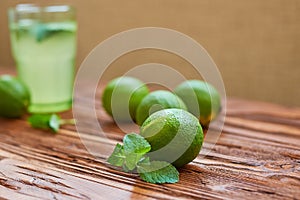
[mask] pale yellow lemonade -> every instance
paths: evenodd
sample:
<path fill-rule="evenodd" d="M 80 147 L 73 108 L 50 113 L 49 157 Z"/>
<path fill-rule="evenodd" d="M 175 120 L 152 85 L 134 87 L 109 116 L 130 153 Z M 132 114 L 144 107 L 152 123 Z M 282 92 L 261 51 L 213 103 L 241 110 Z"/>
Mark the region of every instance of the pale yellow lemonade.
<path fill-rule="evenodd" d="M 54 112 L 70 109 L 72 102 L 72 97 L 74 74 L 74 64 L 76 48 L 76 33 L 77 25 L 75 21 L 53 22 L 43 23 L 28 19 L 24 19 L 10 25 L 11 33 L 11 39 L 13 54 L 18 70 L 18 76 L 27 86 L 31 94 L 31 104 L 28 111 L 35 112 L 45 112 L 49 111 Z"/>

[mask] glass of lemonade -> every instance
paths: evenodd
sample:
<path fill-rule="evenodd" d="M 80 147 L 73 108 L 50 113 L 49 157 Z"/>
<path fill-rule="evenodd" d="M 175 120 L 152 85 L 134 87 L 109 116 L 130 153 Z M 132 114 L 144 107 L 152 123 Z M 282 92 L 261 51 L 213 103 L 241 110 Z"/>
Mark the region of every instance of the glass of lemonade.
<path fill-rule="evenodd" d="M 76 38 L 77 26 L 74 8 L 68 5 L 57 5 L 41 7 L 31 4 L 22 4 L 8 10 L 9 20 L 10 36 L 13 56 L 17 66 L 18 77 L 26 84 L 31 94 L 31 104 L 28 110 L 33 113 L 44 113 L 65 111 L 71 108 L 72 104 L 73 83 L 75 70 Z"/>

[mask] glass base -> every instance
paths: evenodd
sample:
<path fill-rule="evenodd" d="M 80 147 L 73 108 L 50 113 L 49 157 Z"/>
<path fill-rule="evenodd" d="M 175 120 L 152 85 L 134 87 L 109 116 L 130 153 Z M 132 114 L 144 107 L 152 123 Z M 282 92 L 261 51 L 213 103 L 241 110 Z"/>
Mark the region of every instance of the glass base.
<path fill-rule="evenodd" d="M 69 110 L 72 106 L 72 101 L 66 101 L 68 102 L 64 102 L 52 104 L 31 104 L 29 107 L 29 112 L 32 113 L 52 113 L 65 111 Z"/>

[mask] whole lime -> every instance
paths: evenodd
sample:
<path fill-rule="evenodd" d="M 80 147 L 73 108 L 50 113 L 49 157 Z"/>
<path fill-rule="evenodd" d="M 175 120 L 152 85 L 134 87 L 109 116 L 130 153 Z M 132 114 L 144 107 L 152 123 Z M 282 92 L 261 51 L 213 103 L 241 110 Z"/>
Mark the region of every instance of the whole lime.
<path fill-rule="evenodd" d="M 138 125 L 142 125 L 143 122 L 153 113 L 160 110 L 170 108 L 177 108 L 187 110 L 187 108 L 183 101 L 176 95 L 174 93 L 167 91 L 161 90 L 156 91 L 152 92 L 145 97 L 140 104 L 137 109 L 136 116 L 136 121 Z"/>
<path fill-rule="evenodd" d="M 2 75 L 0 78 L 0 116 L 4 117 L 13 118 L 19 117 L 25 113 L 26 113 L 30 102 L 30 95 L 28 90 L 24 84 L 16 78 L 9 75 Z"/>
<path fill-rule="evenodd" d="M 208 126 L 211 121 L 216 118 L 219 113 L 221 109 L 221 98 L 219 92 L 211 85 L 209 83 L 198 80 L 189 80 L 182 83 L 176 87 L 174 91 L 185 103 L 187 105 L 188 111 L 195 115 L 200 121 L 203 126 Z"/>
<path fill-rule="evenodd" d="M 136 110 L 138 106 L 144 97 L 149 93 L 149 89 L 143 82 L 138 79 L 132 77 L 124 76 L 112 80 L 108 83 L 104 90 L 102 97 L 102 104 L 107 113 L 115 119 L 113 120 L 124 121 L 130 121 L 131 119 L 135 121 Z"/>
<path fill-rule="evenodd" d="M 140 129 L 140 134 L 150 143 L 151 147 L 151 152 L 147 155 L 149 155 L 151 159 L 158 160 L 166 161 L 172 163 L 176 167 L 181 167 L 186 164 L 192 161 L 196 158 L 199 153 L 202 146 L 203 140 L 203 132 L 200 124 L 198 119 L 194 115 L 184 110 L 171 108 L 173 109 L 169 109 L 161 110 L 152 114 L 149 118 L 147 118 L 143 124 Z"/>

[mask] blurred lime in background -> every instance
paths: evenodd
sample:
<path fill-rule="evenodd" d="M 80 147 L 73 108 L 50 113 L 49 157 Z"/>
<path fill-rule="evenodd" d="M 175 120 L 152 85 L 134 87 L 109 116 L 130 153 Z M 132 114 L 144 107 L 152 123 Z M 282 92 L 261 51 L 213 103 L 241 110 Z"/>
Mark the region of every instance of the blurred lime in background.
<path fill-rule="evenodd" d="M 221 109 L 221 97 L 218 91 L 210 84 L 206 82 L 199 80 L 187 80 L 176 87 L 174 91 L 184 102 L 187 106 L 189 112 L 198 117 L 202 126 L 207 127 L 211 121 L 215 119 L 219 113 Z"/>
<path fill-rule="evenodd" d="M 9 75 L 2 75 L 0 78 L 0 116 L 3 117 L 13 118 L 20 117 L 25 113 L 26 113 L 30 102 L 30 95 L 28 90 L 24 84 L 16 78 Z"/>
<path fill-rule="evenodd" d="M 123 76 L 125 77 L 119 77 L 112 80 L 107 84 L 103 92 L 102 99 L 102 105 L 108 114 L 113 117 L 115 121 L 123 121 L 121 122 L 127 121 L 127 122 L 132 120 L 135 121 L 136 111 L 143 98 L 149 93 L 148 87 L 140 80 L 133 77 Z"/>
<path fill-rule="evenodd" d="M 150 93 L 143 99 L 137 109 L 136 116 L 136 121 L 138 125 L 142 125 L 145 120 L 153 113 L 158 111 L 161 110 L 169 108 L 176 108 L 180 109 L 187 110 L 187 108 L 183 101 L 177 96 L 171 92 L 162 90 L 158 90 Z"/>

